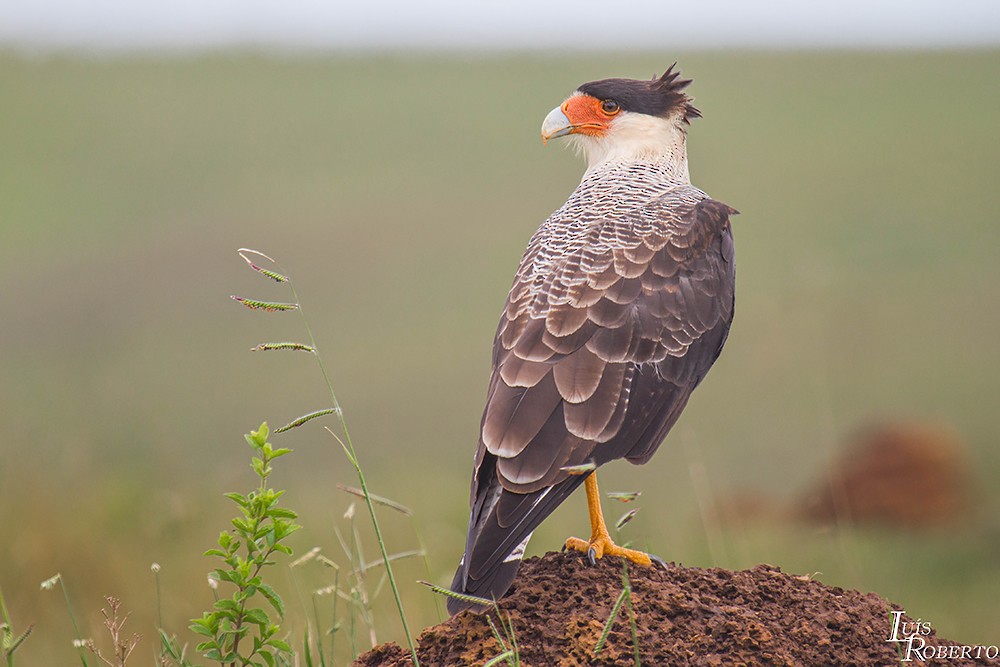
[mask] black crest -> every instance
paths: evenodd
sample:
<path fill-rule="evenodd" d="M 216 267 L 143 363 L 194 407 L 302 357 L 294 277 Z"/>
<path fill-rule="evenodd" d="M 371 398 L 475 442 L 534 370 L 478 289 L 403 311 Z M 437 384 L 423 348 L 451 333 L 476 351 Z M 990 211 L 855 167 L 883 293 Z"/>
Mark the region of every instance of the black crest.
<path fill-rule="evenodd" d="M 689 122 L 693 118 L 701 117 L 700 111 L 692 105 L 693 99 L 683 91 L 693 81 L 681 78 L 675 62 L 663 75 L 648 81 L 616 78 L 606 79 L 587 83 L 580 86 L 577 91 L 602 100 L 614 100 L 625 111 L 663 117 L 668 116 L 680 110 L 684 122 Z"/>

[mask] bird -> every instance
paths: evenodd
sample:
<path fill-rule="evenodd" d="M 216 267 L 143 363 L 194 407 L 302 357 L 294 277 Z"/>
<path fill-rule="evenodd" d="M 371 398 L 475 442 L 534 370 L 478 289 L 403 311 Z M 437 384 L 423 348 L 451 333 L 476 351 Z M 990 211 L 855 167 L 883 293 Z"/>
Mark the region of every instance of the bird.
<path fill-rule="evenodd" d="M 735 259 L 730 217 L 739 212 L 691 185 L 685 142 L 691 120 L 702 117 L 686 90 L 692 80 L 682 78 L 675 64 L 650 80 L 611 78 L 584 83 L 545 117 L 541 130 L 543 143 L 565 137 L 587 161 L 586 172 L 566 202 L 538 227 L 521 259 L 499 321 L 492 349 L 492 367 L 472 476 L 469 521 L 464 553 L 450 588 L 449 613 L 483 609 L 483 600 L 498 601 L 511 587 L 533 530 L 582 484 L 586 489 L 592 536 L 587 540 L 569 537 L 563 548 L 586 553 L 591 563 L 604 556 L 621 556 L 642 567 L 660 561 L 642 552 L 620 547 L 611 540 L 602 514 L 595 470 L 621 457 L 634 464 L 646 464 L 673 427 L 692 394 L 723 350 L 733 318 L 735 302 Z"/>

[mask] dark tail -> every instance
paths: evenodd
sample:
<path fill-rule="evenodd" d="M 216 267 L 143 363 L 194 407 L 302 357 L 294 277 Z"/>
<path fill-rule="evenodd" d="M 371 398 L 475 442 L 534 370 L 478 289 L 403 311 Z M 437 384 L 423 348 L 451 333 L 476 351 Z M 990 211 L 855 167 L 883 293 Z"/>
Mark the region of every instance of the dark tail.
<path fill-rule="evenodd" d="M 457 593 L 493 601 L 499 600 L 509 589 L 515 578 L 528 542 L 534 529 L 577 487 L 585 480 L 586 476 L 573 476 L 554 485 L 531 493 L 521 494 L 503 489 L 495 476 L 488 478 L 473 503 L 465 551 L 452 583 L 451 590 Z M 482 610 L 482 605 L 450 597 L 447 606 L 451 615 L 466 609 Z"/>
<path fill-rule="evenodd" d="M 521 563 L 521 558 L 503 562 L 491 572 L 488 578 L 475 582 L 473 591 L 468 590 L 465 585 L 465 569 L 464 562 L 460 564 L 451 585 L 451 590 L 458 593 L 494 601 L 500 599 L 509 589 L 515 578 Z M 449 597 L 447 601 L 447 608 L 450 614 L 454 615 L 466 609 L 470 609 L 477 613 L 483 611 L 485 607 L 470 601 Z"/>

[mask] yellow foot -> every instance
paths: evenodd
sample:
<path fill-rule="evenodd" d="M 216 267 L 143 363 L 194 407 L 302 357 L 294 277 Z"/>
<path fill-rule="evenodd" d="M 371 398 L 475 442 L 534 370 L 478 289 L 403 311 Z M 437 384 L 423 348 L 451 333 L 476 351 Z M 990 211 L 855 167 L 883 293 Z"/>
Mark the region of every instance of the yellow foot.
<path fill-rule="evenodd" d="M 645 567 L 650 567 L 654 562 L 666 568 L 665 563 L 659 558 L 640 551 L 624 548 L 615 544 L 607 533 L 601 533 L 592 537 L 589 542 L 573 537 L 568 538 L 564 545 L 564 550 L 573 550 L 586 553 L 591 564 L 595 564 L 597 560 L 607 555 L 623 557 L 636 564 Z"/>

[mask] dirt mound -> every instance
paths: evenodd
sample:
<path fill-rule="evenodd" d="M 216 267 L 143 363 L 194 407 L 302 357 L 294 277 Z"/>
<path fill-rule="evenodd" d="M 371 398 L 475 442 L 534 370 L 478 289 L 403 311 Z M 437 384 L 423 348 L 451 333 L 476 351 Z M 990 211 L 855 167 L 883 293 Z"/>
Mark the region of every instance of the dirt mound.
<path fill-rule="evenodd" d="M 936 636 L 928 625 L 902 626 L 901 636 L 915 626 L 920 634 L 913 641 L 920 654 L 905 656 L 907 642 L 887 642 L 893 630 L 893 610 L 903 611 L 878 596 L 827 586 L 806 577 L 790 576 L 766 564 L 742 571 L 680 567 L 672 564 L 666 569 L 629 569 L 641 664 L 648 666 L 702 666 L 747 665 L 800 666 L 827 665 L 868 667 L 898 665 L 904 656 L 919 665 L 1000 665 L 1000 661 L 963 657 L 963 647 Z M 595 657 L 593 652 L 611 610 L 623 589 L 621 560 L 609 558 L 591 567 L 581 555 L 551 553 L 525 562 L 510 594 L 501 601 L 501 613 L 512 621 L 523 667 L 561 667 L 635 665 L 632 632 L 627 613 L 620 614 L 602 651 Z M 420 635 L 418 653 L 422 665 L 430 667 L 480 666 L 502 652 L 484 615 L 465 612 L 425 631 Z M 404 667 L 412 664 L 408 653 L 392 642 L 377 647 L 354 662 L 355 667 Z M 965 648 L 965 656 L 975 656 L 976 647 Z M 901 622 L 913 622 L 904 615 Z"/>
<path fill-rule="evenodd" d="M 970 516 L 971 473 L 965 449 L 955 434 L 945 428 L 927 423 L 885 423 L 860 432 L 816 487 L 797 506 L 804 508 L 801 517 L 815 522 L 831 524 L 848 521 L 914 529 L 949 526 Z"/>

